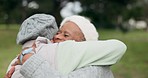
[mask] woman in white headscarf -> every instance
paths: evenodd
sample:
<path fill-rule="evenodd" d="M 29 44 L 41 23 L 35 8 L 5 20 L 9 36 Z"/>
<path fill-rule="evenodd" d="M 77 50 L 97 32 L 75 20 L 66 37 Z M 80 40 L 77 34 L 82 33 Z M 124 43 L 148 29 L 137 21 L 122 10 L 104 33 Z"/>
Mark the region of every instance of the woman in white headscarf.
<path fill-rule="evenodd" d="M 121 57 L 124 53 L 126 49 L 125 45 L 121 42 L 117 40 L 113 40 L 101 41 L 97 42 L 98 35 L 93 25 L 87 20 L 83 17 L 79 16 L 71 16 L 73 17 L 66 18 L 61 24 L 61 29 L 64 24 L 70 21 L 73 22 L 79 27 L 83 34 L 85 39 L 81 38 L 84 40 L 89 41 L 91 40 L 91 42 L 77 43 L 73 42 L 67 42 L 59 43 L 57 55 L 57 70 L 63 74 L 67 75 L 68 74 L 73 71 L 75 72 L 72 73 L 66 77 L 85 78 L 87 77 L 92 78 L 111 78 L 113 77 L 111 73 L 109 71 L 108 67 L 103 67 L 106 66 L 111 65 L 116 63 Z M 47 59 L 46 61 L 40 57 L 41 56 L 43 57 L 41 54 L 37 54 L 32 57 L 33 61 L 26 61 L 29 63 L 27 63 L 24 65 L 23 65 L 21 73 L 27 78 L 38 78 L 42 77 L 47 78 L 45 77 L 52 78 L 57 77 L 60 75 L 57 73 L 53 73 L 53 71 L 49 66 L 45 67 L 47 63 Z M 91 66 L 90 65 L 103 65 L 99 67 L 97 67 Z M 87 67 L 83 69 L 80 69 L 78 68 L 81 68 L 85 66 L 89 66 L 91 67 Z M 31 71 L 29 67 L 31 67 L 34 66 Z M 56 38 L 54 39 L 56 40 L 61 38 L 60 37 Z M 74 71 L 76 68 L 80 70 Z M 104 47 L 106 47 L 106 49 L 101 49 Z M 45 52 L 44 49 L 43 51 L 39 51 L 41 52 Z M 60 35 L 62 33 L 60 33 L 56 35 Z M 99 45 L 93 45 L 97 43 Z M 109 72 L 107 73 L 103 73 L 107 71 Z M 40 64 L 39 68 L 38 65 L 38 64 Z M 61 39 L 65 39 L 66 38 L 62 38 Z M 49 68 L 49 70 L 46 69 Z M 37 60 L 39 61 L 34 61 Z M 99 72 L 100 74 L 97 73 Z M 83 49 L 82 47 L 83 45 Z M 50 48 L 49 50 L 51 50 Z M 37 56 L 39 57 L 35 57 Z M 87 72 L 87 76 L 86 74 Z M 81 77 L 80 75 L 81 73 Z M 61 75 L 60 77 L 62 77 Z M 93 30 L 90 30 L 91 29 Z M 74 47 L 71 47 L 72 46 Z M 87 46 L 89 47 L 86 47 Z M 91 55 L 92 54 L 94 55 Z M 109 57 L 106 57 L 107 56 Z M 29 71 L 28 69 L 29 68 Z M 52 71 L 49 71 L 50 70 Z M 97 70 L 99 71 L 96 71 Z"/>
<path fill-rule="evenodd" d="M 77 43 L 72 41 L 60 43 L 58 44 L 57 59 L 57 70 L 61 73 L 68 76 L 66 77 L 72 76 L 72 75 L 67 75 L 70 74 L 73 70 L 75 74 L 74 76 L 77 78 L 79 78 L 80 77 L 80 73 L 76 73 L 79 71 L 75 71 L 74 70 L 81 68 L 87 66 L 86 68 L 87 70 L 84 68 L 83 72 L 81 72 L 81 78 L 89 77 L 92 78 L 100 78 L 98 77 L 105 78 L 111 78 L 113 77 L 111 73 L 109 75 L 109 70 L 107 66 L 114 64 L 121 58 L 124 53 L 126 49 L 126 48 L 125 44 L 120 41 L 116 40 L 111 40 L 97 41 L 98 35 L 94 27 L 93 31 L 91 31 L 92 28 L 88 26 L 94 25 L 87 20 L 83 17 L 79 16 L 70 16 L 72 17 L 67 17 L 61 24 L 60 30 L 61 29 L 57 35 L 63 35 L 62 28 L 65 23 L 69 22 L 69 21 L 74 23 L 79 27 L 83 34 L 85 39 L 81 38 L 84 40 L 89 41 L 87 42 L 83 42 Z M 21 71 L 21 73 L 27 77 L 49 77 L 49 76 L 53 78 L 52 76 L 58 76 L 60 75 L 47 70 L 48 67 L 44 68 L 41 66 L 45 66 L 47 61 L 41 59 L 40 59 L 40 63 L 41 67 L 39 67 L 36 65 L 34 66 L 37 66 L 32 69 L 37 68 L 31 72 L 37 71 L 35 72 L 37 73 L 26 75 L 26 71 L 29 72 L 29 70 L 24 67 L 29 66 L 31 67 L 32 65 L 27 65 L 29 64 L 35 64 L 38 62 L 33 63 L 29 58 L 28 64 L 26 62 L 25 64 Z M 35 60 L 36 59 L 40 57 L 35 57 L 38 55 L 36 55 L 32 56 L 34 57 L 30 57 Z M 62 37 L 63 38 L 58 37 L 57 39 L 63 40 L 66 39 Z M 96 73 L 96 70 L 98 70 L 98 72 L 101 74 Z M 108 70 L 108 74 L 103 72 L 107 72 Z M 45 73 L 46 72 L 51 73 L 49 74 Z M 86 76 L 86 73 L 90 73 L 92 74 L 87 74 Z M 89 69 L 93 69 L 92 71 Z M 36 75 L 39 74 L 40 72 L 40 75 Z M 100 67 L 95 67 L 98 66 Z M 103 69 L 101 70 L 98 69 Z M 44 74 L 43 72 L 44 69 Z M 40 71 L 42 70 L 42 72 Z M 87 33 L 88 32 L 90 33 Z M 56 41 L 56 38 L 55 39 Z M 41 61 L 42 60 L 42 63 Z"/>
<path fill-rule="evenodd" d="M 39 36 L 45 37 L 49 39 L 52 39 L 53 35 L 57 32 L 57 28 L 56 24 L 55 19 L 53 16 L 45 14 L 36 14 L 26 19 L 22 24 L 19 31 L 17 38 L 17 44 L 19 44 L 23 45 L 22 48 L 23 49 L 27 47 L 31 47 L 36 38 Z M 67 37 L 63 39 L 61 37 L 57 36 L 61 34 L 56 34 L 56 37 L 54 38 L 54 42 L 59 42 L 67 40 L 83 41 L 86 40 L 97 40 L 98 38 L 98 34 L 95 28 L 88 20 L 83 17 L 79 16 L 73 16 L 65 19 L 61 24 L 61 25 L 60 29 L 64 29 L 62 28 L 66 26 L 64 24 L 68 22 L 68 21 L 75 22 L 76 26 L 75 25 L 72 29 L 76 28 L 70 38 L 68 37 L 67 39 Z M 90 78 L 90 77 L 92 78 L 101 77 L 103 78 L 103 76 L 110 77 L 112 77 L 112 74 L 108 67 L 102 67 L 88 66 L 90 67 L 86 67 L 73 72 L 70 73 L 72 74 L 67 75 L 67 77 L 74 78 L 83 78 L 81 77 Z M 46 73 L 42 74 L 41 75 L 42 78 L 46 77 L 51 76 L 49 77 L 55 78 L 62 77 L 66 77 L 61 75 L 63 74 L 61 74 L 54 70 L 52 70 L 50 69 L 54 67 L 52 66 L 51 65 L 49 69 L 50 71 L 48 75 L 49 76 L 44 75 Z M 20 73 L 19 74 L 20 70 L 21 65 L 17 65 L 16 67 L 15 65 L 15 71 L 11 77 L 12 78 L 24 78 Z M 15 60 L 17 60 L 16 57 L 12 62 L 13 64 Z M 80 35 L 75 35 L 78 33 L 83 33 Z M 11 67 L 11 63 L 8 69 L 9 71 Z M 49 67 L 48 63 L 47 65 L 47 69 Z M 80 24 L 79 23 L 80 20 L 82 24 Z M 78 40 L 79 37 L 82 38 Z M 35 58 L 34 60 L 33 64 L 35 62 Z M 83 35 L 83 37 L 80 37 L 80 36 Z M 39 57 L 36 58 L 40 58 L 41 54 Z M 104 73 L 104 72 L 108 72 L 109 73 Z M 83 24 L 84 22 L 87 24 Z M 38 78 L 40 78 L 40 77 L 39 75 Z M 69 28 L 71 26 L 70 24 Z M 32 65 L 31 62 L 30 65 Z M 33 68 L 37 69 L 34 67 L 33 67 Z M 34 75 L 30 76 L 33 77 L 33 76 Z M 68 29 L 67 26 L 66 28 Z M 92 31 L 89 30 L 91 29 Z M 25 68 L 26 69 L 29 67 Z M 79 17 L 79 21 L 78 19 Z M 70 31 L 72 31 L 71 29 Z M 40 72 L 42 73 L 44 72 Z M 28 73 L 27 75 L 29 75 Z M 92 75 L 93 77 L 91 77 Z M 84 26 L 86 27 L 83 27 Z M 88 32 L 90 33 L 87 33 Z M 91 34 L 93 35 L 90 35 Z M 62 40 L 59 40 L 60 39 Z M 45 68 L 46 70 L 46 67 Z M 35 75 L 35 72 L 34 73 Z M 102 75 L 103 74 L 105 75 Z"/>

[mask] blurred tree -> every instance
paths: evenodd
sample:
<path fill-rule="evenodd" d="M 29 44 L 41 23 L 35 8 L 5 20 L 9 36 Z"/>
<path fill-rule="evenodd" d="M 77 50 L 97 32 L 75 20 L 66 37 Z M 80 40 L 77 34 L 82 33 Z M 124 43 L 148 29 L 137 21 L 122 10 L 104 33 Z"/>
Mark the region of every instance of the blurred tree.
<path fill-rule="evenodd" d="M 73 1 L 75 0 L 24 0 L 22 1 L 26 1 L 26 5 L 22 7 L 24 8 L 22 10 L 23 20 L 30 16 L 31 15 L 37 13 L 42 13 L 53 14 L 51 15 L 55 16 L 57 22 L 59 25 L 62 19 L 61 15 L 60 14 L 61 9 L 69 2 Z M 34 8 L 29 7 L 29 4 L 33 2 L 35 2 L 40 6 L 36 9 L 32 9 Z"/>
<path fill-rule="evenodd" d="M 147 26 L 145 30 L 148 31 L 148 0 L 139 0 L 139 6 L 141 6 L 144 12 L 142 12 L 143 14 L 144 15 L 139 17 L 143 18 L 141 19 L 147 22 Z"/>
<path fill-rule="evenodd" d="M 83 12 L 79 14 L 90 17 L 94 23 L 97 27 L 109 28 L 113 28 L 117 27 L 124 31 L 126 31 L 126 28 L 122 27 L 122 23 L 132 17 L 136 18 L 136 17 L 140 16 L 141 13 L 139 13 L 140 7 L 134 7 L 134 8 L 131 6 L 135 6 L 137 1 L 138 0 L 80 0 L 80 1 L 82 4 Z M 135 13 L 139 12 L 138 13 L 138 14 Z"/>
<path fill-rule="evenodd" d="M 90 18 L 95 25 L 95 26 L 103 28 L 118 28 L 126 32 L 128 27 L 121 26 L 123 22 L 128 20 L 131 18 L 139 19 L 143 13 L 143 9 L 141 9 L 141 6 L 137 6 L 137 1 L 142 1 L 140 0 L 0 0 L 0 16 L 4 18 L 5 18 L 7 24 L 8 22 L 9 24 L 10 18 L 13 22 L 13 18 L 16 23 L 20 22 L 19 23 L 26 18 L 33 14 L 38 13 L 44 13 L 51 14 L 55 16 L 58 23 L 59 25 L 62 19 L 60 13 L 61 9 L 69 2 L 80 1 L 83 11 L 79 14 L 86 16 Z M 0 22 L 2 23 L 2 18 L 0 18 Z M 148 7 L 145 7 L 145 11 L 147 8 Z M 146 13 L 145 16 L 147 15 Z M 36 4 L 36 8 L 35 6 Z"/>
<path fill-rule="evenodd" d="M 4 15 L 0 17 L 2 17 L 2 19 L 6 20 L 4 21 L 7 25 L 7 27 L 9 27 L 10 19 L 11 19 L 13 15 L 12 14 L 15 9 L 19 6 L 20 2 L 20 0 L 2 0 L 0 1 L 0 5 L 1 9 L 0 7 L 1 11 L 1 14 Z M 18 12 L 19 12 L 19 11 L 18 10 Z"/>
<path fill-rule="evenodd" d="M 68 2 L 72 2 L 76 0 L 52 0 L 52 7 L 51 12 L 56 18 L 58 25 L 58 27 L 61 22 L 62 18 L 60 12 L 63 7 L 65 7 L 65 6 Z"/>

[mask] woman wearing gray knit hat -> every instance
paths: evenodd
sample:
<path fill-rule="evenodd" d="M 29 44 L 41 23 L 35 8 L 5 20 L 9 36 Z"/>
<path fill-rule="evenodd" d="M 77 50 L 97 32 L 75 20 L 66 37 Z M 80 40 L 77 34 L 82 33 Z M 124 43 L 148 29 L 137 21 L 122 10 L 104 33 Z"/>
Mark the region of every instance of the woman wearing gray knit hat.
<path fill-rule="evenodd" d="M 35 40 L 38 36 L 45 37 L 49 39 L 52 39 L 54 34 L 56 33 L 58 29 L 57 26 L 55 19 L 53 16 L 45 14 L 36 14 L 34 15 L 33 15 L 28 18 L 22 23 L 19 31 L 17 37 L 17 44 L 19 44 L 23 45 L 22 48 L 23 49 L 27 47 L 31 47 Z M 88 23 L 89 23 L 86 27 L 89 29 L 90 28 L 94 30 L 95 27 L 92 25 L 90 25 L 90 22 L 83 17 L 79 16 L 73 16 L 71 20 L 72 21 L 74 21 L 78 19 L 79 17 L 81 21 L 81 18 L 83 22 Z M 81 33 L 81 35 L 76 35 L 72 34 L 72 37 L 74 37 L 70 39 L 75 40 L 77 41 L 77 39 L 81 38 L 81 36 L 84 32 L 85 35 L 87 35 L 85 31 L 85 28 L 83 33 L 79 31 L 83 30 L 81 28 L 78 32 L 77 28 L 75 31 L 74 29 L 75 33 Z M 18 78 L 23 77 L 22 75 L 18 74 L 19 72 L 20 65 L 19 65 L 15 67 L 16 70 L 12 76 L 12 78 Z M 17 59 L 15 58 L 10 65 L 8 69 L 9 70 L 11 66 L 11 64 L 15 62 Z M 98 36 L 99 35 L 94 36 L 94 37 L 91 38 L 95 40 L 96 40 Z M 89 70 L 88 68 L 89 68 L 88 66 L 87 70 L 92 71 L 90 70 L 96 70 L 94 69 L 93 68 L 92 66 Z M 89 33 L 95 34 L 93 33 L 97 34 L 96 30 Z M 61 24 L 61 25 L 65 23 L 64 22 L 66 23 L 67 19 L 66 17 L 66 21 L 64 20 Z M 87 40 L 88 40 L 88 36 L 84 38 Z M 82 71 L 84 74 L 87 72 L 83 71 Z M 62 40 L 59 42 L 64 41 L 66 40 Z M 81 70 L 77 72 L 81 73 L 79 72 L 81 72 Z M 83 41 L 84 40 L 79 40 L 79 41 Z M 74 28 L 76 27 L 78 26 L 74 26 Z M 55 41 L 53 42 L 57 42 L 59 41 Z M 88 76 L 86 75 L 86 77 L 90 77 Z M 90 27 L 88 26 L 89 24 L 90 26 Z M 82 26 L 81 23 L 80 25 Z M 79 27 L 82 28 L 84 27 Z M 68 37 L 67 40 L 69 39 Z M 70 16 L 69 18 L 71 18 Z M 64 25 L 63 27 L 65 27 Z M 71 29 L 70 31 L 72 31 Z M 76 78 L 78 78 L 77 76 Z M 67 28 L 68 30 L 68 27 Z"/>
<path fill-rule="evenodd" d="M 92 62 L 94 60 L 96 59 L 90 59 L 88 60 L 90 61 L 85 60 L 84 62 L 86 62 L 84 63 L 83 62 L 82 60 L 81 62 L 83 63 L 79 63 L 81 65 L 77 67 L 73 67 L 73 65 L 77 65 L 76 61 L 75 62 L 71 62 L 67 60 L 66 63 L 67 61 L 68 65 L 69 66 L 63 65 L 66 66 L 64 67 L 59 67 L 58 68 L 60 71 L 61 72 L 66 74 L 72 70 L 70 69 L 80 68 L 86 65 L 87 63 L 86 64 L 87 61 L 91 66 L 91 64 L 94 65 L 92 64 L 96 62 Z M 88 32 L 84 31 L 87 29 L 83 30 L 83 27 L 79 27 L 81 32 L 83 32 L 84 39 L 82 38 L 84 40 L 88 41 L 89 40 L 94 40 L 92 41 L 97 40 L 98 36 L 98 34 L 96 34 L 96 29 L 93 33 L 95 37 L 90 38 L 88 38 L 92 36 L 90 35 L 85 34 Z M 67 34 L 66 32 L 66 35 L 64 31 L 64 33 L 60 31 L 60 32 L 56 35 L 63 34 L 65 38 L 66 39 L 61 41 L 69 40 L 73 39 L 74 40 L 79 41 L 79 40 L 76 40 L 78 37 L 74 37 L 70 36 L 73 34 L 69 33 Z M 75 50 L 73 50 L 70 52 L 67 50 L 69 49 L 64 49 L 62 52 L 62 49 L 60 49 L 61 51 L 58 53 L 68 54 L 65 56 L 68 58 L 70 58 L 70 60 L 74 58 L 69 57 L 66 56 L 69 55 L 70 54 L 65 53 L 64 52 L 68 51 L 70 53 L 73 52 L 76 53 Z M 62 61 L 66 59 L 58 59 L 62 62 L 58 62 L 59 66 L 65 63 Z M 81 23 L 85 22 L 83 23 L 86 23 L 86 25 L 92 25 L 91 24 L 89 21 L 85 20 Z M 95 66 L 96 65 L 97 65 L 103 62 L 98 61 L 100 62 L 97 62 L 97 60 Z M 81 25 L 83 24 L 78 24 L 76 23 L 76 24 L 81 26 L 85 26 L 85 24 Z M 112 64 L 113 61 L 111 62 L 108 64 L 106 65 L 114 64 L 113 62 Z M 75 23 L 74 21 L 77 19 L 74 19 L 71 21 Z M 97 76 L 97 75 L 93 76 L 90 78 L 95 77 Z M 85 28 L 88 28 L 89 30 L 89 27 L 89 26 Z M 125 50 L 121 51 L 121 52 L 125 52 L 123 51 Z M 67 68 L 66 69 L 64 68 L 67 67 L 69 67 Z M 119 59 L 118 57 L 116 60 Z M 81 61 L 80 60 L 76 60 L 78 61 Z M 77 78 L 80 76 L 75 77 Z M 91 31 L 90 31 L 91 33 L 93 32 Z M 86 59 L 88 57 L 87 55 Z M 100 76 L 98 76 L 98 77 L 102 77 Z M 70 21 L 72 20 L 67 20 Z M 43 51 L 45 52 L 44 49 Z M 63 54 L 58 54 L 61 55 Z M 62 58 L 64 57 L 59 57 Z M 82 41 L 81 39 L 80 42 L 81 41 Z M 79 55 L 81 55 L 80 53 Z M 79 58 L 81 58 L 80 56 Z M 91 62 L 90 60 L 92 60 Z M 114 63 L 115 61 L 114 59 Z M 71 64 L 69 64 L 70 62 Z M 84 72 L 86 71 L 82 71 Z M 84 74 L 86 73 L 82 73 Z M 44 77 L 46 77 L 45 75 Z M 53 78 L 53 76 L 51 77 Z M 85 77 L 87 77 L 86 75 Z M 82 51 L 83 53 L 83 50 Z M 71 66 L 72 65 L 72 68 Z M 65 72 L 62 72 L 63 71 Z"/>
<path fill-rule="evenodd" d="M 56 33 L 57 33 L 58 29 L 55 18 L 51 15 L 45 14 L 35 14 L 29 17 L 25 20 L 24 21 L 21 25 L 21 26 L 17 35 L 17 39 L 16 40 L 17 44 L 18 44 L 22 45 L 22 49 L 24 49 L 28 47 L 32 47 L 33 43 L 34 43 L 38 36 L 47 38 L 51 40 Z M 17 72 L 19 73 L 19 70 L 16 70 L 12 76 L 12 78 L 19 78 L 23 76 L 19 74 L 17 74 Z M 7 71 L 10 70 L 12 64 L 15 63 L 16 59 L 17 61 L 17 56 L 11 63 L 9 66 Z M 20 67 L 20 65 L 16 66 L 15 65 L 15 69 L 19 69 Z"/>
<path fill-rule="evenodd" d="M 54 41 L 56 42 L 60 42 L 60 43 L 55 43 L 54 45 L 57 51 L 53 53 L 55 54 L 45 54 L 50 56 L 51 58 L 50 62 L 47 61 L 48 59 L 44 56 L 46 55 L 42 55 L 42 52 L 53 51 L 56 51 L 52 49 L 50 45 L 45 45 L 41 47 L 43 48 L 39 48 L 40 52 L 30 57 L 30 54 L 27 54 L 30 58 L 29 60 L 25 59 L 23 60 L 27 60 L 23 65 L 22 69 L 21 70 L 22 75 L 28 78 L 47 78 L 64 77 L 71 78 L 69 77 L 76 78 L 113 78 L 113 76 L 108 66 L 115 64 L 122 57 L 126 50 L 126 45 L 122 42 L 118 40 L 113 39 L 109 40 L 101 40 L 97 41 L 98 35 L 96 32 L 96 30 L 94 31 L 89 31 L 92 32 L 97 34 L 93 34 L 97 37 L 89 38 L 91 35 L 84 34 L 85 31 L 78 26 L 80 24 L 75 23 L 74 20 L 76 20 L 80 18 L 83 22 L 81 23 L 85 23 L 89 26 L 92 26 L 90 22 L 88 20 L 81 16 L 71 16 L 70 19 L 72 18 L 76 18 L 72 21 L 70 20 L 66 21 L 55 36 Z M 59 75 L 59 73 L 54 74 L 56 73 L 52 70 L 57 70 L 61 73 L 64 75 Z M 74 42 L 76 41 L 84 41 L 82 42 Z M 74 32 L 78 30 L 81 30 L 78 32 Z M 85 26 L 85 24 L 84 24 L 80 26 Z M 70 41 L 73 39 L 75 41 Z M 29 58 L 25 55 L 24 59 L 25 57 Z M 68 41 L 66 41 L 64 40 L 70 40 Z M 65 42 L 61 42 L 59 41 L 63 41 Z M 80 37 L 80 38 L 78 37 L 79 35 Z M 31 67 L 34 66 L 33 68 Z M 82 68 L 85 67 L 87 68 Z M 49 65 L 50 63 L 50 67 Z M 31 68 L 31 72 L 30 70 Z"/>

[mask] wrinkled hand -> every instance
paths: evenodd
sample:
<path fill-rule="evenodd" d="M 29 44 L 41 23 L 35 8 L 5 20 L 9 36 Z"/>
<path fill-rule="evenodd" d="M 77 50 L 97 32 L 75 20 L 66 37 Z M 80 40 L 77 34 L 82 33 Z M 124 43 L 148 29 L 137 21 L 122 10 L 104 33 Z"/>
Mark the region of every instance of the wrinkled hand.
<path fill-rule="evenodd" d="M 21 65 L 21 63 L 19 59 L 19 56 L 17 59 L 11 66 Z"/>
<path fill-rule="evenodd" d="M 19 59 L 14 63 L 13 63 L 11 68 L 8 72 L 4 77 L 5 78 L 11 78 L 11 77 L 15 70 L 15 66 L 18 65 L 20 65 L 21 64 Z M 28 59 L 34 54 L 30 53 L 28 54 L 27 54 L 23 57 L 22 61 L 22 65 L 26 60 L 27 62 L 27 58 Z"/>
<path fill-rule="evenodd" d="M 19 58 L 18 60 L 14 62 L 11 66 L 11 68 L 4 77 L 5 78 L 11 78 L 11 77 L 15 70 L 15 66 L 17 65 L 21 65 L 20 64 Z"/>
<path fill-rule="evenodd" d="M 28 53 L 27 55 L 26 53 L 22 59 L 22 64 L 24 64 L 25 60 L 26 62 L 28 58 L 29 59 L 33 54 L 32 53 Z M 36 46 L 35 41 L 32 46 L 34 53 L 35 51 Z"/>
<path fill-rule="evenodd" d="M 25 55 L 24 56 L 22 60 L 22 64 L 24 64 L 24 62 L 28 60 L 28 59 L 34 54 L 30 53 Z"/>
<path fill-rule="evenodd" d="M 17 59 L 19 60 L 15 61 L 16 62 L 12 64 L 11 68 L 6 74 L 4 77 L 5 78 L 11 78 L 13 73 L 14 73 L 15 69 L 16 64 L 17 65 L 21 65 L 20 58 L 21 53 L 22 53 L 21 51 L 20 54 L 19 54 Z M 28 54 L 27 54 L 23 57 L 22 62 L 22 64 L 34 54 L 30 53 Z M 33 50 L 35 51 L 36 46 L 35 43 L 32 45 Z M 27 49 L 29 48 L 24 48 L 22 51 L 26 49 Z"/>
<path fill-rule="evenodd" d="M 8 72 L 4 77 L 5 78 L 11 78 L 11 77 L 15 70 L 15 66 L 12 66 L 10 70 Z"/>
<path fill-rule="evenodd" d="M 8 72 L 4 77 L 5 78 L 11 78 L 11 77 L 15 70 L 15 66 L 18 65 L 20 65 L 21 63 L 19 59 L 14 63 L 12 64 L 11 68 Z M 30 54 L 26 54 L 23 58 L 22 60 L 22 64 L 33 55 L 32 53 L 28 53 Z M 20 55 L 19 54 L 19 56 L 20 56 Z"/>

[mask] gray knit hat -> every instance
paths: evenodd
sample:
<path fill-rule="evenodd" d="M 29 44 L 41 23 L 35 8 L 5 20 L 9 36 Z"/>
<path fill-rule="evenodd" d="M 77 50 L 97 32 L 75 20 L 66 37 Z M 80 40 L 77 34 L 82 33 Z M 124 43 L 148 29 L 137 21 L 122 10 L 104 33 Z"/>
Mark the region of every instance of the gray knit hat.
<path fill-rule="evenodd" d="M 44 14 L 37 14 L 33 15 L 26 19 L 22 24 L 17 35 L 17 40 L 16 38 L 17 44 L 21 44 L 22 45 L 27 41 L 36 39 L 38 36 L 45 37 L 49 39 L 52 39 L 54 35 L 55 35 L 58 30 L 57 24 L 54 17 L 50 15 Z"/>

